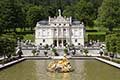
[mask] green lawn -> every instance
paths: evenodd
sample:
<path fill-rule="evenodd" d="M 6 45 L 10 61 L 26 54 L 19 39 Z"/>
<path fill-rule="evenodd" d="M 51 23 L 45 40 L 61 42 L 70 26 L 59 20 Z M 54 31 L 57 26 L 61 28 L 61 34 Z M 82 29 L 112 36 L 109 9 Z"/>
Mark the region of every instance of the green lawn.
<path fill-rule="evenodd" d="M 35 38 L 34 34 L 27 34 L 22 36 L 25 38 L 23 39 L 28 40 L 32 40 L 30 41 L 34 42 Z"/>
<path fill-rule="evenodd" d="M 22 32 L 20 31 L 24 32 L 25 31 L 21 30 L 21 28 L 16 28 L 17 33 L 18 32 Z M 26 31 L 31 31 L 31 29 L 30 28 L 26 28 L 25 27 Z"/>
<path fill-rule="evenodd" d="M 26 31 L 22 31 L 22 33 L 20 28 L 15 29 L 17 30 L 18 34 L 16 35 L 22 35 L 25 41 L 26 40 L 31 40 L 33 43 L 35 39 L 35 35 L 31 33 L 30 34 L 31 30 L 28 28 L 26 28 Z"/>
<path fill-rule="evenodd" d="M 105 32 L 86 32 L 86 35 L 90 34 L 93 35 L 105 35 L 107 33 Z"/>

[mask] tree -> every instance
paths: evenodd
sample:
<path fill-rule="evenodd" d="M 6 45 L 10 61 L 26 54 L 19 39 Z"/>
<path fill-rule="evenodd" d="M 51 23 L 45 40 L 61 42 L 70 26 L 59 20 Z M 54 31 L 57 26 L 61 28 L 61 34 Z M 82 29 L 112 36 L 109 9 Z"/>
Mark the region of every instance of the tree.
<path fill-rule="evenodd" d="M 63 15 L 68 17 L 71 16 L 74 18 L 75 18 L 75 10 L 76 10 L 74 5 L 71 5 L 74 7 L 68 6 L 66 6 L 63 12 Z"/>
<path fill-rule="evenodd" d="M 2 37 L 0 37 L 0 55 L 5 57 L 4 58 L 4 60 L 7 56 L 8 60 L 13 54 L 14 56 L 15 51 L 16 41 L 13 35 L 2 35 Z"/>
<path fill-rule="evenodd" d="M 105 27 L 109 29 L 109 31 L 112 31 L 114 27 L 119 27 L 120 25 L 120 0 L 103 0 L 103 2 L 100 8 L 99 9 L 98 13 L 98 17 L 96 21 L 97 26 L 99 27 L 102 26 L 100 27 Z"/>
<path fill-rule="evenodd" d="M 120 54 L 120 35 L 117 39 L 117 53 Z"/>
<path fill-rule="evenodd" d="M 5 26 L 2 25 L 4 25 L 3 21 L 4 23 L 3 17 L 4 13 L 3 15 L 4 7 L 3 8 L 4 4 L 4 1 L 2 0 L 0 0 L 0 34 L 5 30 Z"/>
<path fill-rule="evenodd" d="M 106 36 L 106 45 L 108 52 L 111 52 L 116 53 L 116 41 L 117 39 L 116 34 L 110 34 Z"/>
<path fill-rule="evenodd" d="M 31 27 L 31 31 L 33 29 L 38 21 L 41 20 L 44 15 L 44 13 L 42 11 L 42 7 L 40 6 L 32 6 L 32 8 L 31 6 L 27 12 L 27 16 L 26 19 L 28 23 L 29 27 Z"/>
<path fill-rule="evenodd" d="M 93 8 L 94 12 L 92 16 L 94 19 L 95 20 L 96 20 L 98 13 L 98 9 L 101 5 L 103 1 L 104 0 L 86 0 L 89 1 L 93 4 Z"/>
<path fill-rule="evenodd" d="M 72 16 L 72 17 L 81 21 L 85 23 L 86 26 L 93 26 L 94 22 L 93 24 L 94 16 L 93 17 L 94 13 L 94 8 L 93 4 L 89 1 L 85 0 L 81 0 L 77 2 L 77 3 L 72 5 L 72 8 L 71 6 L 67 6 L 64 11 L 64 14 L 67 16 Z"/>
<path fill-rule="evenodd" d="M 116 33 L 112 34 L 110 34 L 106 36 L 106 43 L 107 51 L 111 53 L 117 55 L 115 54 L 120 53 L 120 34 Z"/>
<path fill-rule="evenodd" d="M 3 16 L 2 14 L 2 19 L 4 20 L 3 25 L 4 23 L 4 27 L 6 28 L 6 30 L 14 29 L 12 30 L 16 31 L 16 28 L 24 25 L 22 25 L 24 22 L 23 23 L 24 19 L 21 6 L 19 5 L 21 4 L 17 4 L 19 3 L 15 0 L 3 0 L 4 2 L 3 6 L 4 10 L 2 12 Z"/>

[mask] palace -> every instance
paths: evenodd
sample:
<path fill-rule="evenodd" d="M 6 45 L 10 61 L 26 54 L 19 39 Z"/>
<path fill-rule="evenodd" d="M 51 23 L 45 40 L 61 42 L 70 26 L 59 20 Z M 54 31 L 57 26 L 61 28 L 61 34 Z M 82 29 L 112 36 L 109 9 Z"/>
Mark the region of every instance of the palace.
<path fill-rule="evenodd" d="M 59 14 L 58 16 L 53 18 L 49 17 L 50 18 L 46 21 L 47 20 L 44 20 L 37 22 L 35 30 L 35 41 L 36 45 L 44 45 L 48 44 L 49 45 L 53 45 L 57 47 L 62 47 L 67 45 L 68 43 L 68 45 L 73 44 L 76 46 L 80 45 L 84 46 L 84 35 L 85 33 L 84 26 L 83 22 L 78 21 L 76 20 L 72 20 L 72 17 L 66 18 L 68 17 L 63 17 L 61 14 L 61 10 L 58 10 Z"/>

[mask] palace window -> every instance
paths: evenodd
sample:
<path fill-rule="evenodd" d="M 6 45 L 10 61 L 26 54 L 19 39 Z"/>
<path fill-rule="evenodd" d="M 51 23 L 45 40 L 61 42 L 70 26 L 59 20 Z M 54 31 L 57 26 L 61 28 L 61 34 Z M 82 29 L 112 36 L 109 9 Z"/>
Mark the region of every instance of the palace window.
<path fill-rule="evenodd" d="M 42 45 L 42 43 L 39 44 Z"/>
<path fill-rule="evenodd" d="M 45 39 L 43 39 L 43 44 L 45 41 Z"/>
<path fill-rule="evenodd" d="M 78 30 L 74 30 L 74 36 L 77 37 L 78 37 L 79 33 L 78 34 Z"/>
<path fill-rule="evenodd" d="M 48 31 L 47 34 L 48 37 L 50 35 L 50 31 Z"/>
<path fill-rule="evenodd" d="M 77 42 L 77 39 L 75 39 L 75 42 Z"/>
<path fill-rule="evenodd" d="M 66 31 L 66 29 L 63 29 L 63 31 Z"/>
<path fill-rule="evenodd" d="M 45 37 L 46 35 L 46 31 L 44 30 L 42 30 L 42 36 Z"/>
<path fill-rule="evenodd" d="M 39 33 L 39 37 L 41 35 L 40 31 Z"/>
<path fill-rule="evenodd" d="M 54 31 L 57 31 L 57 29 L 54 29 Z"/>

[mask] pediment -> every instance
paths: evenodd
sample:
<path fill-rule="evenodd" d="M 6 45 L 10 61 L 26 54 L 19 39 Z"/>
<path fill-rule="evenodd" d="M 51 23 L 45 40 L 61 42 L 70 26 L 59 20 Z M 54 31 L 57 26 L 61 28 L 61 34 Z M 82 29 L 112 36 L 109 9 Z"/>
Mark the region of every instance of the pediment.
<path fill-rule="evenodd" d="M 59 23 L 64 22 L 68 22 L 68 20 L 67 20 L 63 17 L 61 16 L 59 16 L 52 21 L 53 22 L 61 22 Z"/>

